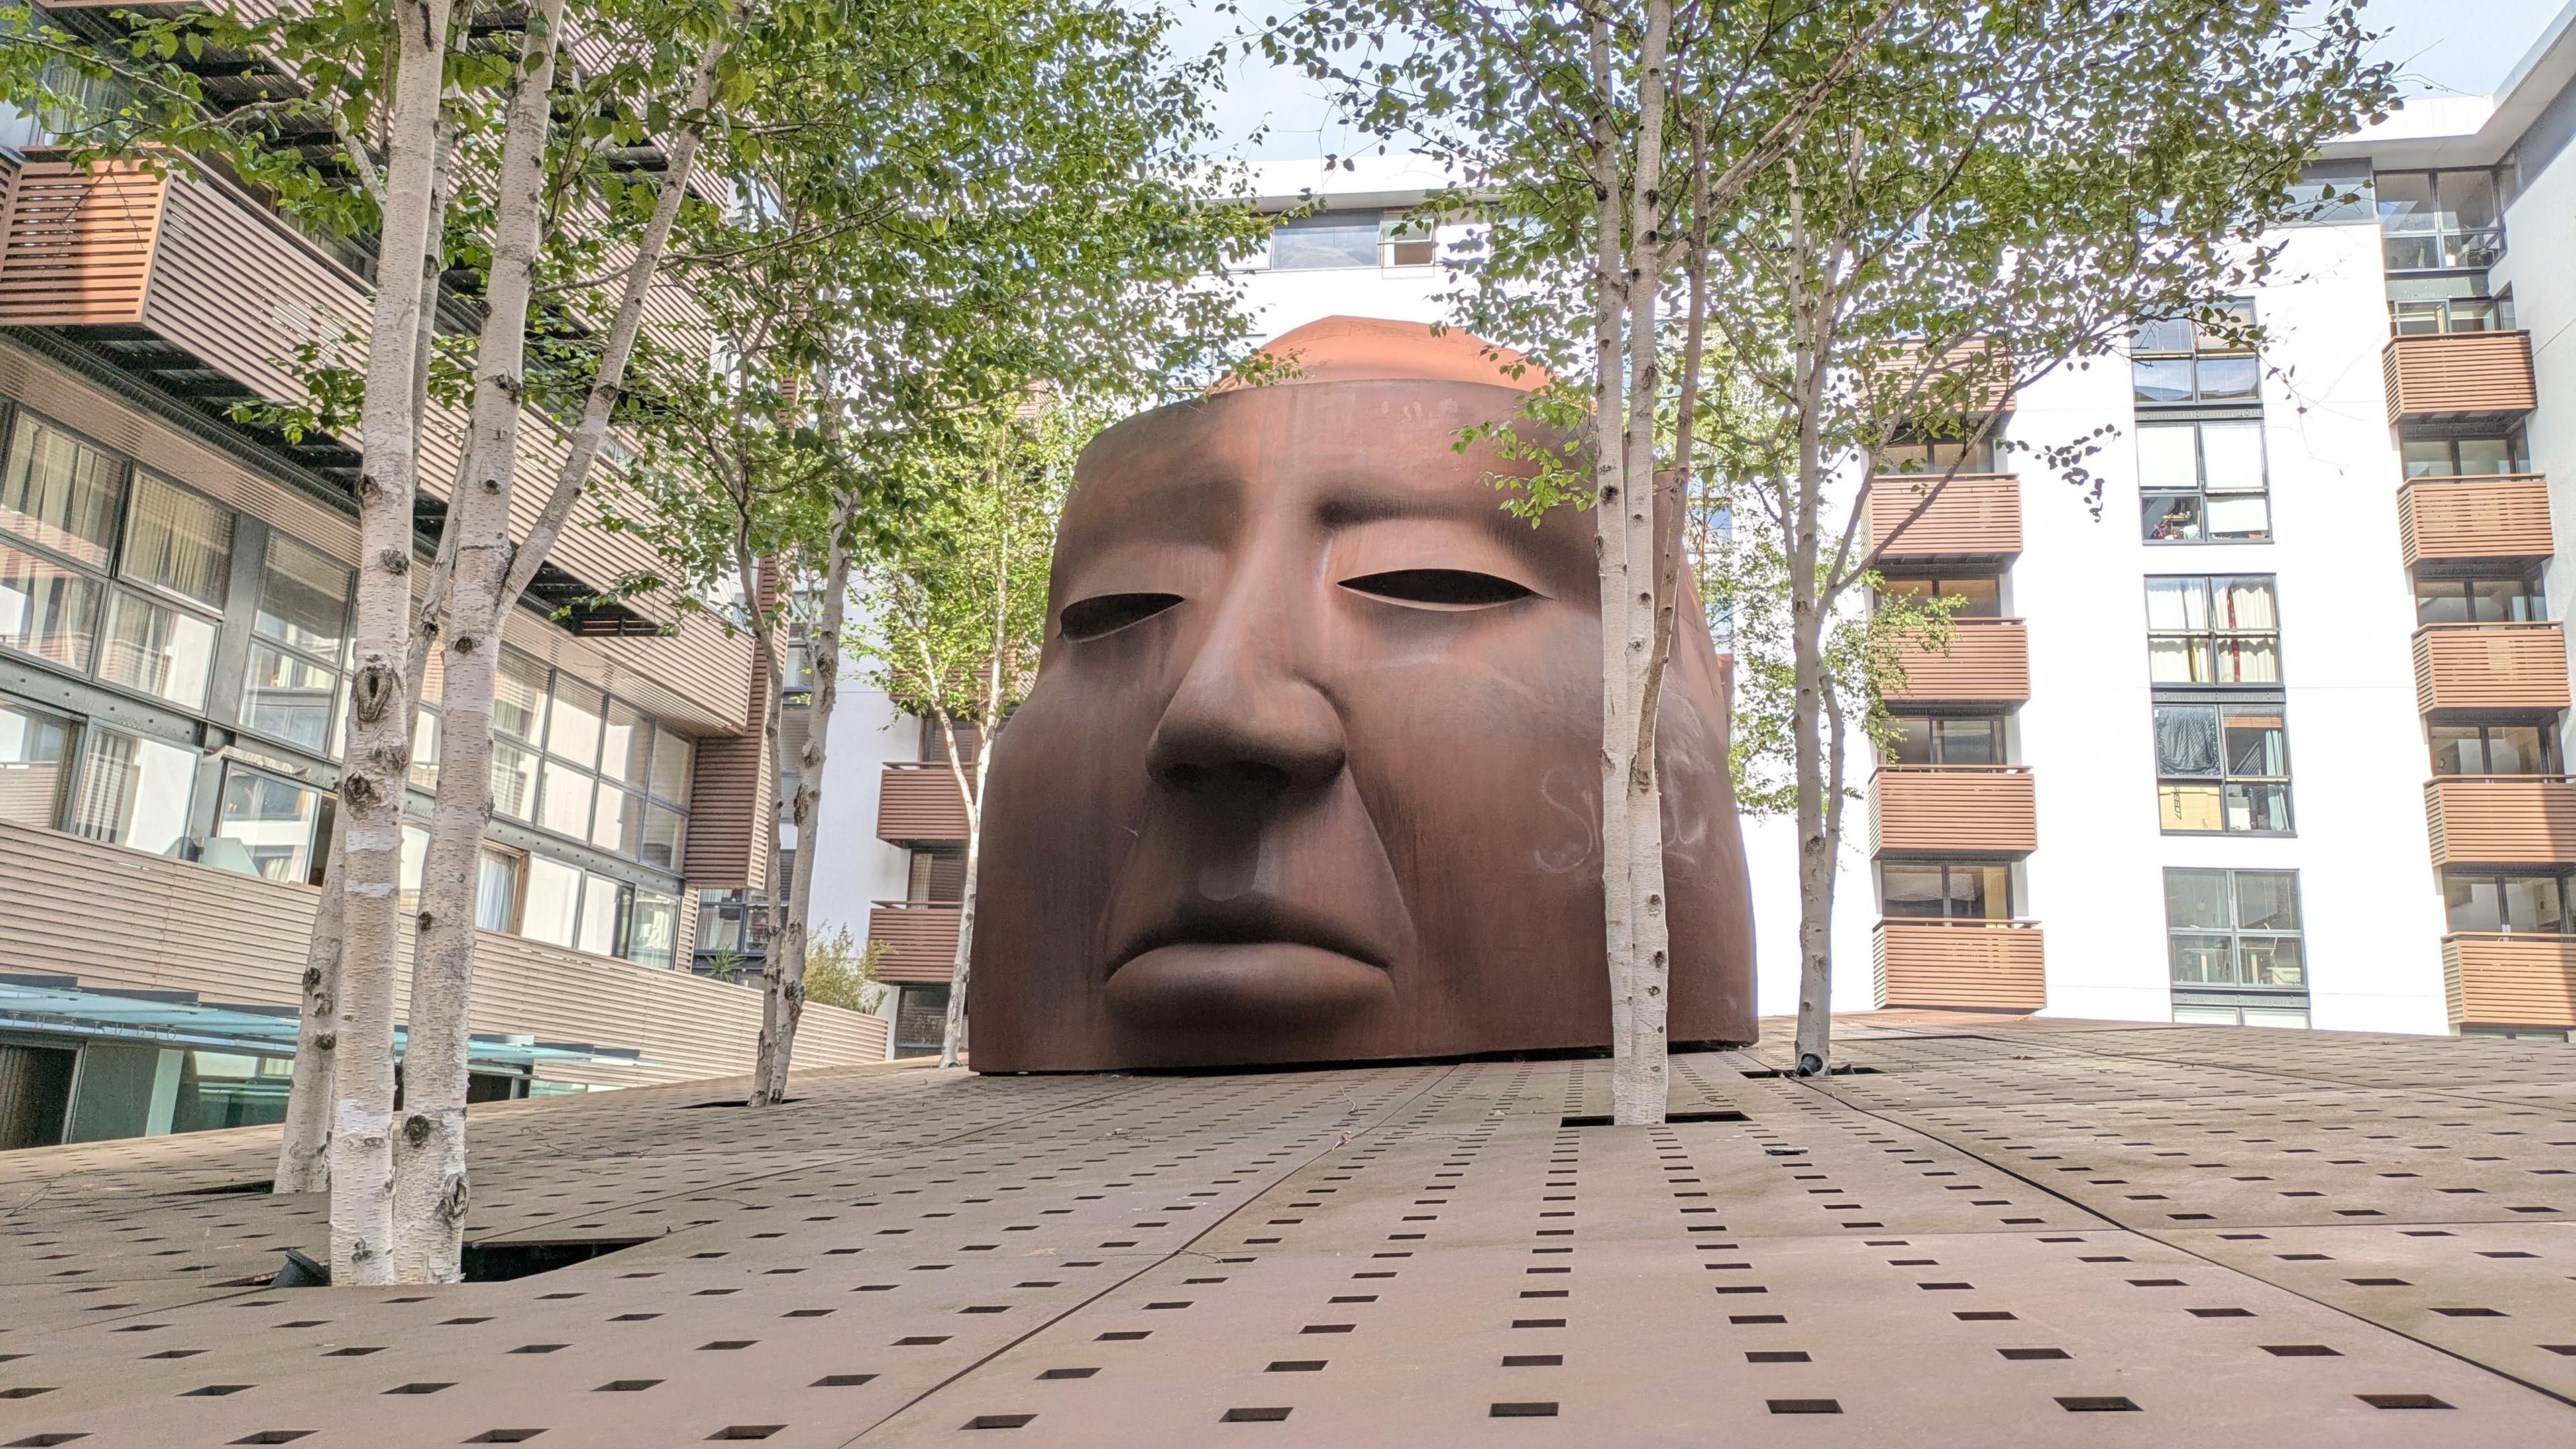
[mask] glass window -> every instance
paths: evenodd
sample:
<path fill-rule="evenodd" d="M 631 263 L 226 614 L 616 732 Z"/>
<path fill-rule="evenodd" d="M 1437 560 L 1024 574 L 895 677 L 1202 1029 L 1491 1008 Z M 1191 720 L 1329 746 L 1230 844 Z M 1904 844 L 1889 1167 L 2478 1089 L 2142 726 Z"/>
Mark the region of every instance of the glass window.
<path fill-rule="evenodd" d="M 271 534 L 263 567 L 260 603 L 254 620 L 257 633 L 330 662 L 340 662 L 346 637 L 351 571 L 322 553 L 287 536 Z"/>
<path fill-rule="evenodd" d="M 0 526 L 75 560 L 103 568 L 108 563 L 122 490 L 122 465 L 111 456 L 23 412 L 15 425 L 7 472 L 0 480 Z"/>
<path fill-rule="evenodd" d="M 2169 318 L 2142 323 L 2132 335 L 2133 394 L 2137 402 L 2153 404 L 2245 402 L 2257 399 L 2260 365 L 2249 339 L 2255 316 L 2250 301 L 2223 303 L 2216 316 L 2193 319 Z"/>
<path fill-rule="evenodd" d="M 2156 576 L 2146 579 L 2151 682 L 2179 684 L 2276 684 L 2280 682 L 2279 629 L 2271 576 Z"/>
<path fill-rule="evenodd" d="M 538 758 L 536 753 L 496 737 L 491 742 L 491 785 L 494 811 L 511 819 L 527 821 L 535 804 Z"/>
<path fill-rule="evenodd" d="M 574 945 L 583 874 L 578 868 L 533 854 L 525 859 L 526 877 L 518 935 L 568 948 Z"/>
<path fill-rule="evenodd" d="M 546 665 L 513 650 L 505 650 L 496 671 L 491 722 L 495 732 L 533 744 L 540 741 L 550 673 Z"/>
<path fill-rule="evenodd" d="M 618 936 L 626 914 L 626 900 L 632 889 L 614 879 L 594 874 L 587 877 L 584 883 L 577 948 L 588 953 L 612 957 L 618 954 Z"/>
<path fill-rule="evenodd" d="M 2285 729 L 2280 704 L 2241 706 L 2206 704 L 2158 705 L 2154 711 L 2160 817 L 2165 832 L 2286 833 L 2292 829 Z"/>
<path fill-rule="evenodd" d="M 589 838 L 598 848 L 631 857 L 637 854 L 642 844 L 643 814 L 644 804 L 640 796 L 603 781 L 598 787 L 598 798 Z"/>
<path fill-rule="evenodd" d="M 642 846 L 637 856 L 644 864 L 677 873 L 682 867 L 686 816 L 657 804 L 649 804 L 644 810 Z"/>
<path fill-rule="evenodd" d="M 1277 270 L 1380 266 L 1381 212 L 1374 209 L 1317 213 L 1281 222 L 1270 235 L 1270 267 Z"/>
<path fill-rule="evenodd" d="M 70 568 L 0 545 L 0 644 L 75 670 L 88 670 L 103 586 Z"/>
<path fill-rule="evenodd" d="M 412 788 L 434 793 L 437 787 L 439 751 L 441 742 L 441 720 L 437 712 L 422 707 L 415 712 L 412 745 L 408 778 Z"/>
<path fill-rule="evenodd" d="M 546 744 L 548 754 L 587 768 L 598 762 L 606 699 L 602 692 L 559 672 L 555 678 Z"/>
<path fill-rule="evenodd" d="M 198 760 L 195 750 L 122 734 L 94 726 L 84 730 L 80 773 L 68 824 L 71 832 L 153 854 L 185 855 Z"/>
<path fill-rule="evenodd" d="M 2521 434 L 2502 436 L 2470 437 L 2451 439 L 2411 439 L 2401 442 L 2405 475 L 2410 478 L 2517 474 L 2528 471 L 2528 460 Z"/>
<path fill-rule="evenodd" d="M 147 474 L 137 473 L 126 526 L 119 572 L 123 578 L 159 586 L 207 607 L 221 610 L 228 587 L 234 519 L 230 510 L 176 488 Z"/>
<path fill-rule="evenodd" d="M 2497 175 L 2491 168 L 2422 172 L 2380 172 L 2374 178 L 2387 267 L 2391 271 L 2488 268 L 2501 258 L 2505 247 Z"/>
<path fill-rule="evenodd" d="M 2428 725 L 2433 754 L 2433 771 L 2438 775 L 2560 774 L 2556 727 L 2531 724 L 2437 724 Z"/>
<path fill-rule="evenodd" d="M 1873 472 L 1882 475 L 1929 473 L 1946 475 L 1954 469 L 1962 474 L 1983 474 L 1996 472 L 1994 445 L 1989 438 L 1972 442 L 1930 440 L 1892 443 L 1880 449 Z"/>
<path fill-rule="evenodd" d="M 1888 749 L 1887 762 L 1893 764 L 1961 766 L 1995 766 L 2005 764 L 2004 721 L 1994 717 L 1959 717 L 1893 716 L 1889 722 L 1897 737 Z"/>
<path fill-rule="evenodd" d="M 645 786 L 654 731 L 648 718 L 625 702 L 612 700 L 609 705 L 604 723 L 600 770 L 603 775 L 629 785 Z"/>
<path fill-rule="evenodd" d="M 2416 588 L 2420 624 L 2448 624 L 2537 621 L 2547 618 L 2542 575 L 2536 568 L 2515 574 L 2439 578 L 2417 577 Z"/>
<path fill-rule="evenodd" d="M 536 823 L 546 830 L 576 838 L 587 838 L 590 830 L 595 786 L 589 776 L 555 761 L 547 761 L 544 766 L 543 789 Z"/>
<path fill-rule="evenodd" d="M 2253 419 L 2172 424 L 2142 424 L 2138 430 L 2142 537 L 2149 541 L 2249 541 L 2269 538 L 2268 498 L 2260 422 Z"/>
<path fill-rule="evenodd" d="M 247 858 L 247 872 L 275 881 L 303 883 L 311 878 L 315 833 L 322 797 L 321 792 L 257 771 L 230 764 L 225 770 L 216 836 L 237 843 Z M 208 860 L 245 869 L 239 862 L 218 859 L 210 846 Z"/>
<path fill-rule="evenodd" d="M 2296 871 L 2168 869 L 2165 874 L 2171 977 L 2176 985 L 2304 989 L 2305 979 Z"/>
<path fill-rule="evenodd" d="M 407 823 L 403 825 L 398 867 L 399 908 L 406 917 L 416 916 L 424 877 L 428 835 L 426 829 Z"/>
<path fill-rule="evenodd" d="M 1887 579 L 1879 585 L 1880 592 L 1922 598 L 1957 598 L 1964 601 L 1952 610 L 1951 618 L 2001 616 L 1999 579 L 1992 577 L 1945 578 L 1934 579 Z"/>
<path fill-rule="evenodd" d="M 2011 918 L 2010 866 L 1998 863 L 1964 862 L 1881 861 L 1880 867 L 1882 914 L 1890 918 L 1930 918 L 2004 920 Z"/>
<path fill-rule="evenodd" d="M 513 854 L 486 847 L 478 860 L 476 923 L 481 930 L 511 931 L 516 920 L 521 858 Z"/>
<path fill-rule="evenodd" d="M 651 765 L 650 791 L 657 798 L 685 808 L 688 802 L 692 775 L 693 745 L 689 738 L 666 729 L 656 728 Z"/>
<path fill-rule="evenodd" d="M 192 711 L 204 707 L 216 640 L 215 625 L 199 617 L 119 590 L 111 591 L 97 673 L 100 679 L 130 687 Z"/>
<path fill-rule="evenodd" d="M 678 900 L 673 895 L 639 890 L 629 895 L 629 919 L 625 931 L 625 955 L 640 964 L 667 969 L 674 965 Z"/>
<path fill-rule="evenodd" d="M 249 652 L 249 677 L 241 708 L 242 726 L 318 754 L 327 751 L 339 697 L 337 673 L 300 656 L 264 643 L 254 643 Z"/>
<path fill-rule="evenodd" d="M 0 699 L 0 820 L 44 828 L 53 828 L 59 820 L 71 730 L 67 722 Z"/>
<path fill-rule="evenodd" d="M 2453 869 L 2443 873 L 2450 932 L 2499 932 L 2565 934 L 2571 931 L 2567 905 L 2576 898 L 2576 882 L 2564 872 L 2470 872 Z"/>

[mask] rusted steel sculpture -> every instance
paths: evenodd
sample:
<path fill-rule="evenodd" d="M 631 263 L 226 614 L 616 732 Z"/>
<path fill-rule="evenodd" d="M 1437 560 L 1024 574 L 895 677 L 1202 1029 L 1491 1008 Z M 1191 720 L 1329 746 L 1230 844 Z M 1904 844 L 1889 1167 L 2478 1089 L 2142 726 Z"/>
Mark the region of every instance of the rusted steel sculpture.
<path fill-rule="evenodd" d="M 1526 476 L 1536 465 L 1456 442 L 1466 426 L 1509 418 L 1521 393 L 1478 342 L 1418 325 L 1336 317 L 1277 339 L 1294 377 L 1165 407 L 1106 429 L 1081 455 L 1054 562 L 1047 636 L 1035 688 L 995 745 L 973 961 L 972 1066 L 985 1072 L 1344 1061 L 1606 1046 L 1610 1028 L 1598 838 L 1599 636 L 1592 519 L 1560 508 L 1532 526 L 1501 511 L 1497 475 Z M 1684 606 L 1659 725 L 1672 938 L 1671 1039 L 1740 1042 L 1755 1036 L 1751 904 L 1727 766 L 1727 698 L 1704 619 Z"/>

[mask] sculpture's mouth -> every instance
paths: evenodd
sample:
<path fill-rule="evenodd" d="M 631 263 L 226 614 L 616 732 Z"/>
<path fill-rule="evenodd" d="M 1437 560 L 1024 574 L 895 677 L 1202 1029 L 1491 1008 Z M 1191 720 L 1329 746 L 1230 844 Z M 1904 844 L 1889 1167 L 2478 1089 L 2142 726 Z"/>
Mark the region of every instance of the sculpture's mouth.
<path fill-rule="evenodd" d="M 1137 935 L 1112 955 L 1105 998 L 1114 1015 L 1137 1025 L 1205 1028 L 1216 1024 L 1292 1028 L 1324 1026 L 1372 1006 L 1392 1006 L 1395 994 L 1386 953 L 1340 921 L 1272 899 L 1238 898 L 1229 902 L 1192 901 Z"/>

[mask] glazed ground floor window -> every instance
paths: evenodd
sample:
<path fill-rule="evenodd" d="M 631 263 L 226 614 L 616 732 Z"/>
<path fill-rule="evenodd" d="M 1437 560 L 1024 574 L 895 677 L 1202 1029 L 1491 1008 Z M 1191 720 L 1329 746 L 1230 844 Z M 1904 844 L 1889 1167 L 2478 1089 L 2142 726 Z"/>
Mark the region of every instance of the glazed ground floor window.
<path fill-rule="evenodd" d="M 2297 878 L 2295 871 L 2200 869 L 2167 869 L 2164 873 L 2172 981 L 2178 986 L 2218 986 L 2304 988 L 2306 983 Z"/>

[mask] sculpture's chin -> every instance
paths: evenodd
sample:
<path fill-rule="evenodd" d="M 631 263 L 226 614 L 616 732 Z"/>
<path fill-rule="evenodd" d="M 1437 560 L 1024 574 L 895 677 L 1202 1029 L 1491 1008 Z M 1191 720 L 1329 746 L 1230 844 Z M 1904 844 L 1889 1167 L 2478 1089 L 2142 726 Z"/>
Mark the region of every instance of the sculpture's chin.
<path fill-rule="evenodd" d="M 1122 1024 L 1132 1028 L 1227 1032 L 1236 1029 L 1293 1035 L 1337 1027 L 1372 1009 L 1392 1009 L 1396 999 L 1386 971 L 1344 954 L 1306 943 L 1278 942 L 1173 944 L 1142 953 L 1119 967 L 1106 984 L 1106 1006 Z"/>

